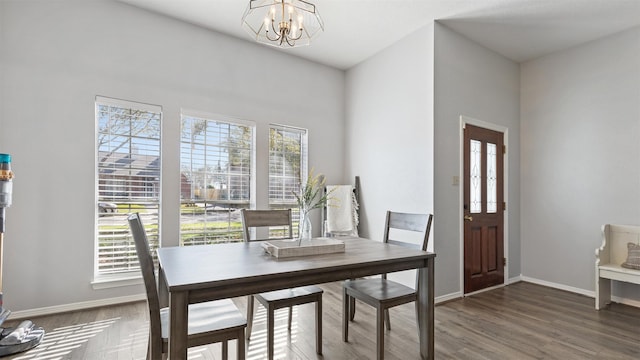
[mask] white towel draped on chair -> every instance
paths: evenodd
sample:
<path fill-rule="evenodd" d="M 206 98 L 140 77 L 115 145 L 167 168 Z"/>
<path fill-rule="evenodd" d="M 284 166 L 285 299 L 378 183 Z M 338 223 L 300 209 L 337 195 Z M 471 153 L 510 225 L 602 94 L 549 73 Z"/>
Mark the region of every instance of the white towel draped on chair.
<path fill-rule="evenodd" d="M 358 222 L 358 206 L 353 190 L 353 186 L 349 185 L 328 185 L 327 190 L 329 197 L 327 205 L 327 217 L 326 230 L 333 236 L 358 236 L 357 226 Z"/>

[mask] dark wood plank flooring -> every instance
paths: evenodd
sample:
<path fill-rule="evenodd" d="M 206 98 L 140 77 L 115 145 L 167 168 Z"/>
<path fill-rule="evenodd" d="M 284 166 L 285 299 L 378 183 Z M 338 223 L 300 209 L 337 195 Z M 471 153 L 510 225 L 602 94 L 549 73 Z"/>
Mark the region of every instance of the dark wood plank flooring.
<path fill-rule="evenodd" d="M 450 302 L 436 306 L 436 359 L 640 359 L 640 309 L 615 303 L 603 310 L 595 311 L 593 298 L 523 282 Z M 3 359 L 145 359 L 148 326 L 146 302 L 133 303 L 30 319 L 47 330 L 44 342 L 33 350 Z M 315 355 L 313 304 L 294 308 L 294 323 L 291 334 L 286 329 L 286 309 L 276 313 L 275 359 L 375 359 L 375 313 L 367 305 L 359 304 L 355 322 L 350 324 L 350 342 L 345 344 L 341 338 L 341 289 L 339 283 L 324 284 L 324 356 Z M 419 359 L 414 310 L 412 303 L 391 310 L 392 330 L 385 335 L 386 359 Z M 265 312 L 260 306 L 251 340 L 247 345 L 247 359 L 254 360 L 266 358 Z M 189 359 L 220 359 L 220 344 L 189 349 Z M 241 309 L 246 309 L 245 298 L 234 299 Z M 235 359 L 234 344 L 230 348 L 230 358 Z"/>

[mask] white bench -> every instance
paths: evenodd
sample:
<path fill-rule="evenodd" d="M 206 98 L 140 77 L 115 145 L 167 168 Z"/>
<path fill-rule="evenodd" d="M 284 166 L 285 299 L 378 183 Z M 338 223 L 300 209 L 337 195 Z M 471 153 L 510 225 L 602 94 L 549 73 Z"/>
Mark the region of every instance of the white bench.
<path fill-rule="evenodd" d="M 611 302 L 611 280 L 621 281 L 636 284 L 640 284 L 640 270 L 625 268 L 620 265 L 626 261 L 628 252 L 627 244 L 630 242 L 637 244 L 640 242 L 640 226 L 635 226 L 607 224 L 602 226 L 603 241 L 601 247 L 595 250 L 596 259 L 595 266 L 595 292 L 596 296 L 595 301 L 595 306 L 597 310 L 601 309 Z"/>

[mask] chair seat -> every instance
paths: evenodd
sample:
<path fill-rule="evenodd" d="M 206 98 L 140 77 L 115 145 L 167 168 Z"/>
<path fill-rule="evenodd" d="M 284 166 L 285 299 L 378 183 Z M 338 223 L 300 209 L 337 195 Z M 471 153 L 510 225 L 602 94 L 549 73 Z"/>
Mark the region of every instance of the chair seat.
<path fill-rule="evenodd" d="M 373 279 L 366 279 L 346 280 L 343 285 L 350 295 L 362 299 L 369 298 L 379 302 L 383 302 L 400 298 L 415 296 L 416 291 L 412 288 L 387 279 L 377 278 Z"/>
<path fill-rule="evenodd" d="M 201 303 L 189 305 L 188 312 L 188 336 L 192 335 L 242 327 L 245 327 L 247 323 L 245 316 L 241 313 L 230 299 L 221 300 Z M 161 328 L 161 334 L 163 339 L 168 339 L 169 321 L 169 308 L 163 308 L 160 310 Z"/>
<path fill-rule="evenodd" d="M 254 295 L 256 299 L 262 303 L 267 302 L 276 302 L 286 300 L 297 299 L 301 299 L 305 297 L 311 297 L 315 295 L 322 294 L 323 290 L 316 286 L 306 286 L 290 289 L 278 290 Z"/>

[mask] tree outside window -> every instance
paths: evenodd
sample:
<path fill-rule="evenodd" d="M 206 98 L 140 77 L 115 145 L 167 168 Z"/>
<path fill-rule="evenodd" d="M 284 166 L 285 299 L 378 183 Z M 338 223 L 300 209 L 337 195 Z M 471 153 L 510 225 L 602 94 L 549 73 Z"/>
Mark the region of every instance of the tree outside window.
<path fill-rule="evenodd" d="M 254 127 L 240 122 L 221 120 L 214 115 L 206 115 L 192 116 L 183 114 L 181 122 L 181 196 L 180 229 L 181 245 L 211 244 L 242 241 L 242 230 L 240 209 L 249 208 L 251 201 L 251 184 L 253 177 Z"/>
<path fill-rule="evenodd" d="M 140 103 L 102 97 L 96 97 L 97 144 L 96 148 L 97 166 L 96 207 L 97 221 L 95 274 L 95 278 L 127 276 L 140 270 L 134 242 L 130 234 L 126 218 L 128 213 L 139 212 L 142 218 L 152 250 L 159 246 L 159 216 L 161 173 L 160 169 L 161 143 L 161 107 Z"/>

